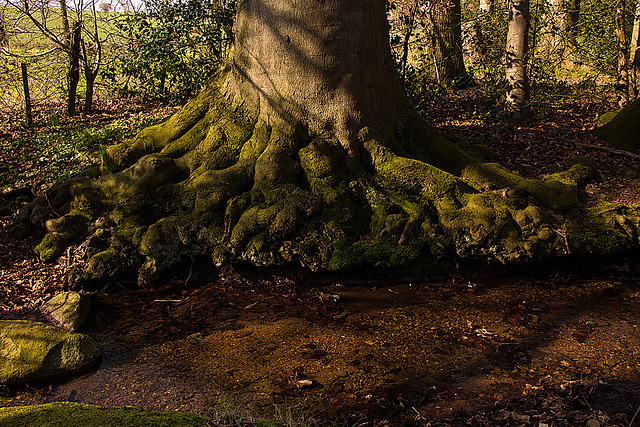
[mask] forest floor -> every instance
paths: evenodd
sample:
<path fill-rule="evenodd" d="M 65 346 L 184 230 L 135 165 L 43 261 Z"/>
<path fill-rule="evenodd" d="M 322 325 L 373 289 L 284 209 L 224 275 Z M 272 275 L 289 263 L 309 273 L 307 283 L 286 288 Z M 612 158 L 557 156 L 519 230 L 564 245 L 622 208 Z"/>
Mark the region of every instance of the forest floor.
<path fill-rule="evenodd" d="M 429 282 L 401 283 L 391 278 L 364 283 L 358 278 L 319 277 L 297 281 L 272 274 L 229 269 L 221 272 L 181 270 L 159 289 L 119 291 L 115 284 L 90 296 L 95 310 L 86 329 L 102 347 L 105 361 L 96 372 L 73 381 L 23 390 L 0 389 L 0 407 L 66 400 L 107 405 L 132 405 L 147 409 L 165 409 L 214 414 L 218 423 L 254 423 L 254 413 L 307 425 L 319 420 L 335 420 L 351 425 L 545 425 L 630 426 L 640 403 L 640 308 L 639 257 L 630 254 L 599 265 L 586 277 L 562 268 L 531 274 L 463 276 Z M 15 239 L 10 232 L 17 203 L 39 193 L 57 179 L 67 177 L 96 161 L 100 145 L 170 114 L 174 108 L 114 106 L 89 117 L 69 120 L 50 117 L 39 120 L 35 132 L 0 125 L 0 217 L 0 318 L 37 317 L 36 308 L 47 298 L 67 287 L 68 256 L 53 264 L 44 264 L 32 254 L 36 238 Z M 612 152 L 592 133 L 598 113 L 591 103 L 565 100 L 539 108 L 534 121 L 510 125 L 487 111 L 470 88 L 425 105 L 434 124 L 445 133 L 481 139 L 497 154 L 496 161 L 528 178 L 567 167 L 575 156 L 591 157 L 600 165 L 601 179 L 585 187 L 585 199 L 604 199 L 623 204 L 637 203 L 640 198 L 640 162 L 635 156 Z"/>

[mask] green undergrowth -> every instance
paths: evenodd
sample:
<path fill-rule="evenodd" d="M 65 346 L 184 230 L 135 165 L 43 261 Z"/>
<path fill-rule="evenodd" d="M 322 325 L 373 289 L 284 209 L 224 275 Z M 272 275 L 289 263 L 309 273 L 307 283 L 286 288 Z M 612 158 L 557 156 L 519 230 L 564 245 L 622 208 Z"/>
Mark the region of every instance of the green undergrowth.
<path fill-rule="evenodd" d="M 90 167 L 100 163 L 100 154 L 106 146 L 121 139 L 131 137 L 141 129 L 159 121 L 167 114 L 165 109 L 135 113 L 122 112 L 98 118 L 103 122 L 96 124 L 95 116 L 79 119 L 61 119 L 55 114 L 37 120 L 32 130 L 22 130 L 0 140 L 0 150 L 3 154 L 0 169 L 0 188 L 23 183 L 35 184 L 58 182 L 80 174 L 92 178 L 97 176 L 98 170 Z"/>
<path fill-rule="evenodd" d="M 155 412 L 145 411 L 129 407 L 116 407 L 112 408 L 65 402 L 31 406 L 0 408 L 0 427 L 30 427 L 34 426 L 43 427 L 63 426 L 68 427 L 82 426 L 107 427 L 119 427 L 124 426 L 137 427 L 150 426 L 159 427 L 164 426 L 171 427 L 204 426 L 208 425 L 208 419 L 197 415 L 173 412 Z"/>

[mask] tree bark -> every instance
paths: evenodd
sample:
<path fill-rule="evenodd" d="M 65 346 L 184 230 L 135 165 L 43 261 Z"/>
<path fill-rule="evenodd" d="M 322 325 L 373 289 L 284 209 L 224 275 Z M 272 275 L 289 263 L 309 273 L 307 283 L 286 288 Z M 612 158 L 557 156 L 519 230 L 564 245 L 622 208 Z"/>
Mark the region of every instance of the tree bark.
<path fill-rule="evenodd" d="M 563 25 L 566 39 L 568 43 L 575 46 L 580 15 L 580 0 L 564 0 L 564 23 Z"/>
<path fill-rule="evenodd" d="M 403 91 L 390 50 L 384 0 L 244 0 L 238 3 L 234 43 L 227 63 L 205 89 L 168 120 L 140 132 L 136 137 L 108 148 L 103 156 L 103 176 L 95 180 L 76 180 L 50 189 L 46 196 L 21 210 L 21 219 L 45 226 L 49 232 L 36 250 L 44 259 L 55 260 L 66 243 L 86 240 L 89 253 L 95 251 L 82 273 L 84 280 L 100 280 L 137 273 L 140 285 L 152 284 L 157 275 L 180 261 L 208 254 L 216 265 L 244 261 L 259 265 L 296 263 L 312 269 L 342 270 L 364 265 L 397 266 L 455 256 L 490 256 L 506 261 L 553 249 L 555 235 L 542 221 L 542 209 L 570 210 L 577 206 L 576 182 L 592 172 L 584 166 L 547 183 L 524 179 L 494 164 L 485 164 L 434 131 L 409 103 Z M 62 217 L 42 215 L 54 208 Z M 102 241 L 98 249 L 90 245 Z"/>
<path fill-rule="evenodd" d="M 616 32 L 618 44 L 618 77 L 616 85 L 616 89 L 619 107 L 624 107 L 629 101 L 629 79 L 628 70 L 629 66 L 628 55 L 628 51 L 629 47 L 626 35 L 624 15 L 625 9 L 625 0 L 618 0 L 616 6 Z"/>
<path fill-rule="evenodd" d="M 85 114 L 90 114 L 93 110 L 93 102 L 95 82 L 95 78 L 90 70 L 85 71 L 85 82 L 86 86 L 84 103 L 83 112 Z"/>
<path fill-rule="evenodd" d="M 76 101 L 77 89 L 80 78 L 80 63 L 81 32 L 82 30 L 81 23 L 75 23 L 70 40 L 70 47 L 67 71 L 67 83 L 68 87 L 67 100 L 67 115 L 71 117 L 76 115 Z"/>
<path fill-rule="evenodd" d="M 401 79 L 404 84 L 406 78 L 407 68 L 409 49 L 410 40 L 413 33 L 415 23 L 416 15 L 418 8 L 418 0 L 414 0 L 414 3 L 410 10 L 405 29 L 402 48 L 401 69 Z"/>
<path fill-rule="evenodd" d="M 33 126 L 32 113 L 31 100 L 30 96 L 28 80 L 27 65 L 22 62 L 21 67 L 25 104 L 25 116 L 28 128 L 32 128 Z"/>
<path fill-rule="evenodd" d="M 640 51 L 638 53 L 640 36 L 640 1 L 637 0 L 636 3 L 634 15 L 634 23 L 631 38 L 629 61 L 633 70 L 632 77 L 633 99 L 635 100 L 638 96 L 638 77 L 640 66 Z"/>
<path fill-rule="evenodd" d="M 461 5 L 460 0 L 440 0 L 442 1 L 433 2 L 428 12 L 432 28 L 432 46 L 435 63 L 436 72 L 441 83 L 448 86 L 457 83 L 466 83 L 469 78 L 464 64 L 462 44 L 461 15 Z"/>
<path fill-rule="evenodd" d="M 508 110 L 515 114 L 519 120 L 526 120 L 531 116 L 530 99 L 529 101 L 530 91 L 527 72 L 528 50 L 529 12 L 529 0 L 510 0 L 510 5 L 508 21 L 508 30 L 506 46 L 506 75 L 507 87 L 506 106 Z"/>

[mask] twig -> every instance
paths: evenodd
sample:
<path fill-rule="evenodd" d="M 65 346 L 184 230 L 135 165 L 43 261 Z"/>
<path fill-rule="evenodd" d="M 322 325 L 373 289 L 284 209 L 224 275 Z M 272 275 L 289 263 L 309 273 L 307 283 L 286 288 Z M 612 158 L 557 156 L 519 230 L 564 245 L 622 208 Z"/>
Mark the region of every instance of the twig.
<path fill-rule="evenodd" d="M 588 148 L 600 150 L 608 152 L 614 154 L 630 157 L 636 159 L 640 159 L 640 155 L 631 152 L 626 150 L 617 149 L 585 143 L 576 143 L 576 145 L 581 146 Z"/>
<path fill-rule="evenodd" d="M 189 298 L 184 298 L 186 299 L 176 300 L 172 300 L 158 299 L 154 300 L 154 302 L 163 303 L 177 303 L 185 301 L 185 300 Z"/>
<path fill-rule="evenodd" d="M 568 256 L 569 255 L 571 255 L 571 252 L 569 244 L 566 233 L 566 231 L 561 230 L 557 229 L 553 229 L 556 233 L 562 237 L 566 246 Z"/>
<path fill-rule="evenodd" d="M 636 419 L 636 418 L 640 412 L 640 406 L 639 406 L 634 415 L 628 426 L 628 427 L 632 427 L 633 424 Z"/>
<path fill-rule="evenodd" d="M 55 211 L 55 210 L 51 204 L 51 203 L 47 194 L 46 189 L 44 192 L 44 196 L 46 200 L 48 205 L 51 210 L 57 217 L 61 217 L 61 215 Z"/>
<path fill-rule="evenodd" d="M 192 275 L 193 266 L 193 262 L 192 260 L 189 273 L 187 278 L 186 279 L 184 283 L 185 288 L 186 287 Z"/>

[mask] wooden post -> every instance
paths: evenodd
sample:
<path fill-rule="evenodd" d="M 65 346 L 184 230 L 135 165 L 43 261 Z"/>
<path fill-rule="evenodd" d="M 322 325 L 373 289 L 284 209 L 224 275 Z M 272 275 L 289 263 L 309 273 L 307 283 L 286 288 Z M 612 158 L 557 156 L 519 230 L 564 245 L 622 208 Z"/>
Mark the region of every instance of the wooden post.
<path fill-rule="evenodd" d="M 28 82 L 27 65 L 23 62 L 21 65 L 23 85 L 25 102 L 25 114 L 27 122 L 27 126 L 30 128 L 33 127 L 32 113 L 30 96 Z"/>

